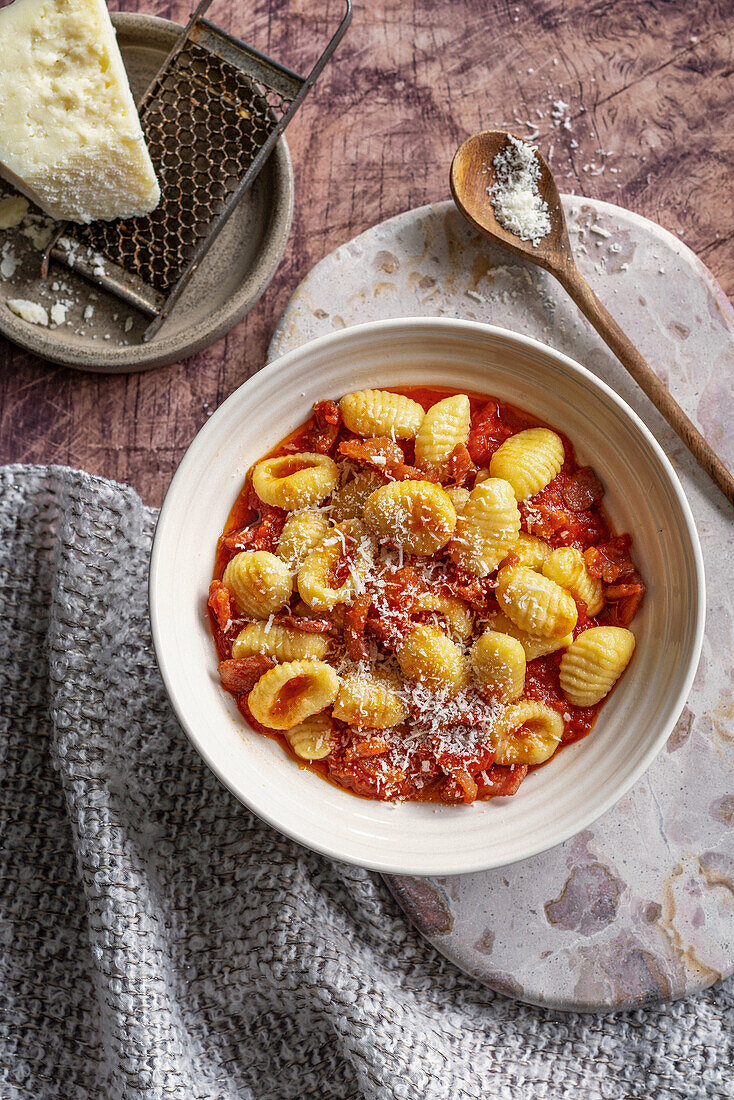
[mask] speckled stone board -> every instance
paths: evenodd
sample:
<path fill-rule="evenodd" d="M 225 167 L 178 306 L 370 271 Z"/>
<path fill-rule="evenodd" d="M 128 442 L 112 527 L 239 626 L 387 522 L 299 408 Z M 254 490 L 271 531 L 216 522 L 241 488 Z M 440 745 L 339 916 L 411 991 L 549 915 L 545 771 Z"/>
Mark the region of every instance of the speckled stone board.
<path fill-rule="evenodd" d="M 327 256 L 297 288 L 270 346 L 270 359 L 316 336 L 369 319 L 417 315 L 464 317 L 503 326 L 540 339 L 575 358 L 611 385 L 640 415 L 659 440 L 677 470 L 693 510 L 702 544 L 708 584 L 707 626 L 700 666 L 686 707 L 664 750 L 631 792 L 587 830 L 557 848 L 512 866 L 472 875 L 423 879 L 391 876 L 388 886 L 421 933 L 462 970 L 511 997 L 560 1009 L 612 1010 L 681 997 L 734 972 L 734 600 L 730 581 L 734 551 L 734 512 L 557 284 L 546 273 L 480 240 L 447 202 L 411 211 L 378 225 Z M 730 468 L 734 468 L 734 311 L 708 270 L 685 245 L 657 225 L 613 205 L 567 196 L 564 205 L 580 269 Z"/>

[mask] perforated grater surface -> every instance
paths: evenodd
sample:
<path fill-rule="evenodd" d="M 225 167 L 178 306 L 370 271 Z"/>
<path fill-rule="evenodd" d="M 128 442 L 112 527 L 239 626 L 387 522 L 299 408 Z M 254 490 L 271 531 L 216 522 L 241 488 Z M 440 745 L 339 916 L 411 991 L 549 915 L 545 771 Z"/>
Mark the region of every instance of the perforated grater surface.
<path fill-rule="evenodd" d="M 302 77 L 201 17 L 213 0 L 201 0 L 177 43 L 139 104 L 140 121 L 161 188 L 161 200 L 155 211 L 145 217 L 65 227 L 49 254 L 154 319 L 142 338 L 147 341 L 157 332 L 243 194 L 252 184 L 271 151 L 343 37 L 351 19 L 351 1 L 345 0 L 345 13 L 337 29 L 307 77 Z"/>

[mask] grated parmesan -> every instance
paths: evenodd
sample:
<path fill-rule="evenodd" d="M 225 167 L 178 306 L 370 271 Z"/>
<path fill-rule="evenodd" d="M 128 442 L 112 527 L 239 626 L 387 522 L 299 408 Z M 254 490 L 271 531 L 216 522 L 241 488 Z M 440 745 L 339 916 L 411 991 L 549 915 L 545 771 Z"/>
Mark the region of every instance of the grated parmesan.
<path fill-rule="evenodd" d="M 28 201 L 23 197 L 14 195 L 0 199 L 0 229 L 9 229 L 20 225 L 28 209 L 29 205 Z"/>
<path fill-rule="evenodd" d="M 60 325 L 65 323 L 68 309 L 68 304 L 56 301 L 51 307 L 50 314 L 51 322 L 56 325 Z"/>
<path fill-rule="evenodd" d="M 10 244 L 6 243 L 3 247 L 0 262 L 0 276 L 4 279 L 8 279 L 12 278 L 19 263 L 18 259 Z"/>
<path fill-rule="evenodd" d="M 551 226 L 547 203 L 541 198 L 538 188 L 540 166 L 536 157 L 537 147 L 510 135 L 505 146 L 495 157 L 493 163 L 497 180 L 488 189 L 498 222 L 507 230 L 525 241 L 531 241 L 534 247 L 550 232 Z"/>
<path fill-rule="evenodd" d="M 21 299 L 8 299 L 7 304 L 10 310 L 15 314 L 28 323 L 47 327 L 49 323 L 49 318 L 46 309 L 38 303 L 29 300 Z"/>

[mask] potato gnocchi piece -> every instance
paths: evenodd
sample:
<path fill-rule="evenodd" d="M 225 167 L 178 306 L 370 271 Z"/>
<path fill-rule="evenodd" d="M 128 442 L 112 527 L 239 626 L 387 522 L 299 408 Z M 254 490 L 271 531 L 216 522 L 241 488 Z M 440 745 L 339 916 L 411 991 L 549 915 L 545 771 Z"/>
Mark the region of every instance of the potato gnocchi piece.
<path fill-rule="evenodd" d="M 299 570 L 297 577 L 299 595 L 310 608 L 320 611 L 332 611 L 337 605 L 351 602 L 357 592 L 360 581 L 367 573 L 374 557 L 374 543 L 364 524 L 357 520 L 346 520 L 334 526 L 319 548 L 310 553 Z M 345 550 L 350 554 L 351 566 L 347 576 L 338 586 L 335 582 L 334 571 L 344 556 Z"/>
<path fill-rule="evenodd" d="M 466 678 L 465 663 L 461 651 L 443 632 L 429 625 L 419 625 L 411 633 L 408 638 L 397 650 L 398 662 L 402 671 L 407 678 L 424 684 L 433 689 L 456 693 L 462 688 Z"/>
<path fill-rule="evenodd" d="M 551 552 L 550 547 L 545 541 L 521 531 L 517 541 L 501 564 L 522 565 L 537 571 L 543 571 L 543 564 Z"/>
<path fill-rule="evenodd" d="M 457 520 L 455 535 L 449 546 L 449 555 L 457 565 L 478 576 L 486 576 L 495 570 L 508 551 L 517 541 L 520 528 L 520 515 L 512 489 L 508 482 L 497 478 L 491 478 L 474 487 L 464 510 Z"/>
<path fill-rule="evenodd" d="M 353 392 L 342 397 L 339 404 L 345 426 L 352 432 L 365 437 L 391 436 L 396 439 L 411 439 L 415 437 L 423 421 L 425 413 L 421 405 L 405 396 L 388 391 L 367 389 Z"/>
<path fill-rule="evenodd" d="M 458 445 L 467 443 L 470 429 L 470 404 L 468 396 L 459 394 L 439 401 L 431 407 L 425 415 L 415 440 L 415 458 L 417 467 L 427 470 L 440 470 L 448 460 L 451 454 Z"/>
<path fill-rule="evenodd" d="M 589 616 L 594 616 L 601 610 L 604 604 L 603 590 L 601 580 L 590 575 L 587 569 L 585 559 L 578 549 L 563 546 L 550 552 L 542 566 L 543 575 L 549 578 L 570 592 L 574 599 L 582 601 Z"/>
<path fill-rule="evenodd" d="M 502 611 L 521 629 L 528 633 L 545 637 L 566 635 L 575 627 L 578 615 L 577 608 L 572 596 L 555 582 L 531 569 L 521 566 L 510 566 L 499 571 L 496 587 L 496 597 Z"/>
<path fill-rule="evenodd" d="M 240 610 L 247 616 L 257 619 L 266 619 L 283 608 L 290 598 L 293 586 L 290 572 L 285 564 L 276 556 L 266 551 L 244 551 L 235 555 L 226 566 L 222 579 L 225 586 L 233 596 Z"/>
<path fill-rule="evenodd" d="M 507 634 L 487 630 L 475 641 L 471 651 L 471 661 L 476 681 L 480 691 L 485 692 L 506 703 L 513 702 L 519 698 L 524 688 L 526 661 L 524 649 L 518 640 Z"/>
<path fill-rule="evenodd" d="M 448 625 L 451 636 L 455 641 L 466 641 L 471 635 L 473 627 L 473 617 L 470 607 L 465 601 L 455 597 L 446 596 L 430 592 L 419 594 L 415 607 L 419 611 L 434 611 L 443 616 Z"/>
<path fill-rule="evenodd" d="M 563 636 L 543 637 L 529 634 L 518 627 L 501 611 L 490 616 L 487 622 L 488 627 L 494 631 L 509 635 L 519 641 L 523 648 L 527 664 L 537 658 L 568 647 L 574 639 L 571 632 Z"/>
<path fill-rule="evenodd" d="M 337 696 L 339 688 L 339 679 L 334 669 L 324 662 L 315 660 L 297 660 L 277 665 L 260 677 L 248 696 L 248 704 L 253 717 L 265 727 L 277 730 L 287 730 L 292 729 L 332 704 Z"/>
<path fill-rule="evenodd" d="M 577 706 L 592 706 L 606 697 L 629 664 L 635 648 L 635 637 L 627 628 L 609 626 L 590 627 L 579 634 L 562 656 L 560 668 L 560 686 L 570 702 Z"/>
<path fill-rule="evenodd" d="M 492 477 L 505 478 L 511 485 L 519 502 L 539 492 L 559 473 L 565 458 L 563 443 L 560 437 L 549 429 L 538 427 L 523 430 L 509 437 L 494 453 L 490 461 L 490 472 Z"/>
<path fill-rule="evenodd" d="M 329 639 L 321 634 L 311 633 L 271 622 L 269 627 L 262 621 L 247 624 L 232 645 L 232 658 L 241 658 L 258 654 L 269 656 L 280 662 L 285 662 L 301 658 L 306 659 L 323 659 L 329 648 Z"/>
<path fill-rule="evenodd" d="M 388 542 L 410 554 L 419 555 L 430 555 L 444 547 L 449 541 L 457 523 L 456 513 L 450 500 L 442 488 L 432 482 L 419 480 L 393 481 L 382 486 L 370 495 L 365 504 L 363 513 L 365 521 L 381 541 Z"/>
<path fill-rule="evenodd" d="M 328 456 L 320 453 L 303 452 L 283 455 L 261 461 L 253 469 L 252 481 L 255 492 L 264 503 L 290 511 L 321 504 L 337 487 L 339 480 L 339 470 L 337 464 Z"/>
<path fill-rule="evenodd" d="M 519 764 L 537 765 L 550 758 L 555 752 L 563 736 L 564 726 L 562 715 L 545 704 L 532 700 L 524 700 L 506 707 L 495 733 L 495 762 L 504 766 Z"/>
<path fill-rule="evenodd" d="M 305 510 L 289 517 L 284 526 L 278 544 L 277 553 L 289 568 L 291 572 L 297 571 L 303 563 L 310 552 L 321 545 L 329 530 L 329 524 L 324 515 L 318 511 Z"/>
<path fill-rule="evenodd" d="M 309 717 L 291 729 L 285 731 L 284 736 L 295 755 L 302 759 L 310 761 L 324 759 L 331 752 L 331 737 L 333 726 L 331 719 L 325 713 L 319 713 Z"/>
<path fill-rule="evenodd" d="M 360 471 L 353 478 L 342 485 L 333 493 L 331 500 L 331 517 L 333 521 L 340 522 L 346 519 L 361 518 L 366 500 L 373 492 L 385 483 L 379 474 L 369 471 Z"/>
<path fill-rule="evenodd" d="M 451 501 L 458 516 L 463 513 L 470 498 L 470 491 L 462 486 L 448 486 L 443 489 Z"/>
<path fill-rule="evenodd" d="M 408 711 L 406 705 L 395 690 L 386 680 L 367 673 L 355 673 L 344 676 L 341 681 L 338 697 L 332 709 L 332 716 L 357 728 L 380 729 L 389 728 L 400 724 L 406 719 Z"/>

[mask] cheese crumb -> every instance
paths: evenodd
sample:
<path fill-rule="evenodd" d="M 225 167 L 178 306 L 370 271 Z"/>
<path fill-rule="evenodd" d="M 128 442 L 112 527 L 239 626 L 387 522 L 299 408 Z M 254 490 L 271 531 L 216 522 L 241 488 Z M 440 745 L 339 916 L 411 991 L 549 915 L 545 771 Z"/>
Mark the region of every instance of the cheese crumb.
<path fill-rule="evenodd" d="M 61 325 L 66 321 L 66 317 L 68 306 L 60 302 L 56 302 L 51 306 L 50 313 L 51 322 L 56 325 Z"/>
<path fill-rule="evenodd" d="M 44 326 L 48 327 L 49 321 L 48 314 L 45 308 L 38 303 L 23 299 L 8 299 L 7 304 L 12 312 L 28 323 Z"/>
<path fill-rule="evenodd" d="M 20 262 L 9 243 L 6 243 L 3 247 L 0 262 L 0 276 L 4 279 L 8 279 L 12 278 L 19 263 Z"/>
<path fill-rule="evenodd" d="M 510 135 L 503 150 L 495 156 L 493 163 L 496 174 L 496 182 L 488 189 L 498 222 L 507 230 L 525 241 L 531 241 L 534 248 L 550 231 L 551 227 L 547 204 L 541 197 L 537 186 L 540 175 L 540 167 L 536 157 L 537 147 L 522 141 Z"/>
<path fill-rule="evenodd" d="M 29 207 L 29 203 L 26 199 L 20 196 L 10 196 L 0 200 L 0 229 L 7 229 L 14 228 L 20 224 L 24 217 Z"/>
<path fill-rule="evenodd" d="M 29 214 L 23 220 L 23 225 L 20 231 L 31 243 L 34 248 L 39 251 L 44 251 L 51 240 L 54 232 L 54 221 L 37 215 Z"/>

